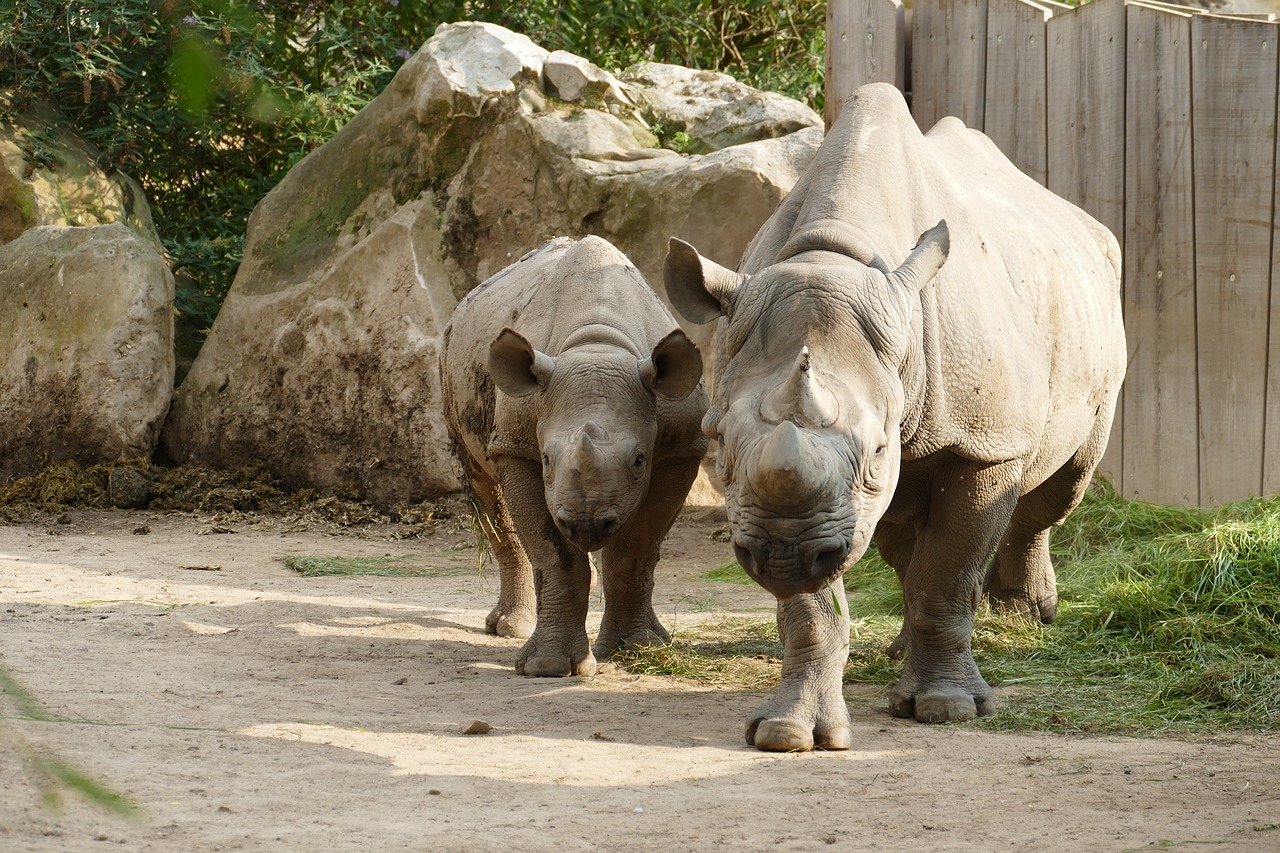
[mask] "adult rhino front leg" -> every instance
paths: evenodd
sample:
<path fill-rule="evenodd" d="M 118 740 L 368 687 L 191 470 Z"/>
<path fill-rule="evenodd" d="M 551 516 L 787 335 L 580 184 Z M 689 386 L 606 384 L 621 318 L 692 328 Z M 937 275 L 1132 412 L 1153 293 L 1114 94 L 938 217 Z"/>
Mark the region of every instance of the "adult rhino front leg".
<path fill-rule="evenodd" d="M 559 532 L 546 506 L 541 467 L 532 461 L 504 456 L 498 463 L 499 478 L 504 498 L 533 568 L 536 603 L 536 624 L 532 634 L 520 652 L 515 667 L 517 674 L 554 677 L 595 675 L 597 664 L 590 648 L 585 628 L 589 597 L 591 572 L 588 555 L 571 545 Z"/>
<path fill-rule="evenodd" d="M 671 636 L 658 620 L 652 606 L 655 567 L 659 557 L 661 544 L 679 512 L 697 473 L 700 459 L 672 460 L 655 468 L 651 475 L 649 492 L 628 525 L 616 534 L 603 549 L 601 574 L 604 591 L 605 608 L 594 651 L 597 658 L 603 659 L 624 648 L 668 644 Z"/>
<path fill-rule="evenodd" d="M 1021 463 L 984 464 L 958 459 L 937 469 L 931 481 L 932 500 L 927 521 L 916 540 L 908 566 L 901 574 L 904 598 L 904 629 L 907 657 L 899 683 L 890 691 L 890 711 L 894 716 L 912 717 L 921 722 L 961 721 L 995 713 L 994 693 L 977 668 L 971 648 L 974 617 L 988 558 L 1006 527 L 1017 502 Z"/>
<path fill-rule="evenodd" d="M 848 749 L 851 744 L 851 722 L 843 694 L 843 670 L 848 657 L 850 628 L 846 595 L 839 579 L 818 593 L 797 595 L 778 603 L 777 619 L 784 650 L 780 685 L 775 695 L 752 712 L 746 723 L 746 743 L 767 751 L 801 751 L 813 749 Z"/>

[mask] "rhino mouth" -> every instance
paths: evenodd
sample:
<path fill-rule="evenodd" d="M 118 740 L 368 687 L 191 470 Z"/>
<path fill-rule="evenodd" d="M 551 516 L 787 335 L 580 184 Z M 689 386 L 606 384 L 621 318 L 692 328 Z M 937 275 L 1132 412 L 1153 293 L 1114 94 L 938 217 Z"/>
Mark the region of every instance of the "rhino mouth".
<path fill-rule="evenodd" d="M 579 516 L 564 512 L 558 512 L 555 516 L 556 527 L 567 540 L 581 551 L 588 553 L 599 549 L 620 528 L 620 520 L 617 513 L 605 513 L 597 515 L 585 515 Z"/>
<path fill-rule="evenodd" d="M 846 536 L 832 536 L 816 537 L 797 544 L 788 544 L 740 532 L 733 538 L 735 556 L 749 576 L 779 600 L 785 600 L 796 595 L 816 592 L 842 574 L 853 549 L 853 542 Z"/>

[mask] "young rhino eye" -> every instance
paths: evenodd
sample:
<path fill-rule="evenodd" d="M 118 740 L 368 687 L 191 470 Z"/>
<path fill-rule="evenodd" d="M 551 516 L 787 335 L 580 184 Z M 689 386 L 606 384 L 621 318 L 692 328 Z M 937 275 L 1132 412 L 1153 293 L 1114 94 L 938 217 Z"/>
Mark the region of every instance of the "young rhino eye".
<path fill-rule="evenodd" d="M 643 468 L 646 460 L 646 456 L 642 451 L 636 455 L 633 465 L 637 469 Z"/>

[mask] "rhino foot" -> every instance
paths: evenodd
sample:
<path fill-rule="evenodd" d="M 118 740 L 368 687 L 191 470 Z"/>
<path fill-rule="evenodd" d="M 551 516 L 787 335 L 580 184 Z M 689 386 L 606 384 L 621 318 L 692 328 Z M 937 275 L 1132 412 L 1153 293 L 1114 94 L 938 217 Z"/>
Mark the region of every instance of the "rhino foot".
<path fill-rule="evenodd" d="M 747 719 L 745 731 L 746 743 L 764 751 L 846 750 L 850 748 L 852 740 L 851 720 L 839 681 L 830 689 L 821 689 L 814 695 L 816 685 L 799 682 L 781 684 L 778 694 L 757 708 Z"/>
<path fill-rule="evenodd" d="M 972 689 L 955 686 L 934 688 L 913 694 L 900 691 L 896 686 L 890 694 L 890 712 L 894 717 L 912 718 L 925 723 L 958 722 L 971 720 L 978 716 L 989 716 L 995 713 L 994 695 L 988 686 L 984 692 L 975 693 Z"/>
<path fill-rule="evenodd" d="M 1052 623 L 1056 617 L 1058 602 L 1056 591 L 1043 596 L 1036 596 L 1020 590 L 1010 590 L 988 587 L 985 593 L 994 608 L 1016 613 L 1031 621 L 1038 621 L 1044 624 Z"/>
<path fill-rule="evenodd" d="M 593 649 L 594 655 L 599 659 L 607 659 L 620 650 L 668 645 L 671 640 L 670 635 L 658 620 L 650 608 L 647 615 L 627 622 L 610 618 L 608 613 L 604 618 Z"/>
<path fill-rule="evenodd" d="M 499 604 L 487 615 L 485 626 L 487 633 L 498 636 L 525 639 L 531 636 L 536 625 L 535 616 L 531 608 L 513 608 L 505 611 Z"/>
<path fill-rule="evenodd" d="M 518 674 L 534 677 L 594 676 L 597 670 L 597 662 L 586 644 L 585 631 L 580 640 L 569 643 L 539 637 L 536 631 L 523 648 L 516 662 L 515 670 Z"/>
<path fill-rule="evenodd" d="M 764 751 L 846 750 L 851 747 L 852 736 L 851 721 L 842 699 L 837 712 L 826 714 L 804 713 L 802 709 L 793 709 L 797 714 L 792 717 L 781 717 L 767 710 L 769 702 L 748 718 L 745 731 L 746 743 Z"/>

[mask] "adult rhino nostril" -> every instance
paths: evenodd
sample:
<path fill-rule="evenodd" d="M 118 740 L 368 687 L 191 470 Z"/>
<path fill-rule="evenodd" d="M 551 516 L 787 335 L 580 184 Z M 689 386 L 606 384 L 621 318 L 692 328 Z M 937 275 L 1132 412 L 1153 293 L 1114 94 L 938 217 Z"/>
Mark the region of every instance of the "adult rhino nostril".
<path fill-rule="evenodd" d="M 815 553 L 810 568 L 810 574 L 815 577 L 827 578 L 835 575 L 841 569 L 851 550 L 850 542 L 842 541 L 833 547 L 826 548 Z"/>
<path fill-rule="evenodd" d="M 735 539 L 733 545 L 735 557 L 740 565 L 750 574 L 754 575 L 763 570 L 768 563 L 768 546 L 760 543 Z"/>

